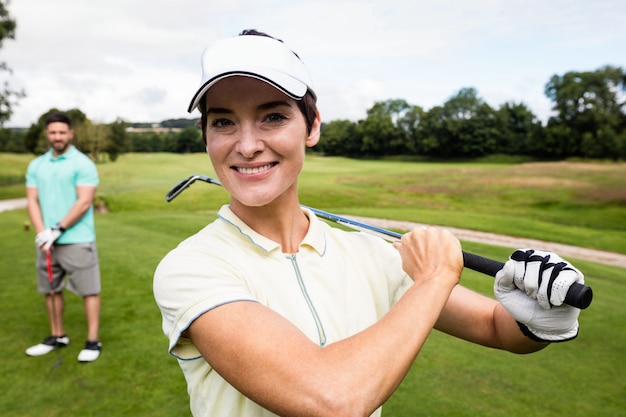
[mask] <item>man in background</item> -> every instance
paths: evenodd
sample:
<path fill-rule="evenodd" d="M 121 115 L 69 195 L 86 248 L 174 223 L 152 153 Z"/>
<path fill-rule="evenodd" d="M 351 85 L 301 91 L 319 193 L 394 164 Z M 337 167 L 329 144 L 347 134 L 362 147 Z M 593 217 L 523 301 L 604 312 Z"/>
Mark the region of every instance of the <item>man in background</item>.
<path fill-rule="evenodd" d="M 74 134 L 69 116 L 61 113 L 54 113 L 47 116 L 45 133 L 51 149 L 29 163 L 26 175 L 26 191 L 29 215 L 36 233 L 38 292 L 45 295 L 47 311 L 50 325 L 50 335 L 42 342 L 27 349 L 26 354 L 30 356 L 40 356 L 68 345 L 69 339 L 65 331 L 63 320 L 64 302 L 63 289 L 67 284 L 67 288 L 83 298 L 87 327 L 87 341 L 77 357 L 79 362 L 91 362 L 99 357 L 102 345 L 99 340 L 100 293 L 101 289 L 99 264 L 95 240 L 93 201 L 99 179 L 95 164 L 72 144 Z"/>

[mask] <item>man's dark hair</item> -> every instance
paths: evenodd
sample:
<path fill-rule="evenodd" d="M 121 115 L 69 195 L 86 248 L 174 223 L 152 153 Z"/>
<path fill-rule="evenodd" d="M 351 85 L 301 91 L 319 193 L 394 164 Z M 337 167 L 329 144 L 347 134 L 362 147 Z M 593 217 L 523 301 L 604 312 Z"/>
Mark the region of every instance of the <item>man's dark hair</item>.
<path fill-rule="evenodd" d="M 72 124 L 70 119 L 66 114 L 62 113 L 52 113 L 47 116 L 47 117 L 45 122 L 46 128 L 49 124 L 58 122 L 62 123 L 67 124 L 70 129 L 72 128 Z"/>

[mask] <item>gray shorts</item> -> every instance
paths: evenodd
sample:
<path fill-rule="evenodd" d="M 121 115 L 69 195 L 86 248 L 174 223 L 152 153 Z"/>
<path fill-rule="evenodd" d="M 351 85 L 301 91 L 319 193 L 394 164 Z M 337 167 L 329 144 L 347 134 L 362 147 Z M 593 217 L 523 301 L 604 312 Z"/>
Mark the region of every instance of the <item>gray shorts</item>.
<path fill-rule="evenodd" d="M 37 261 L 38 292 L 42 294 L 49 294 L 51 289 L 58 293 L 63 289 L 67 280 L 67 289 L 81 296 L 97 295 L 101 292 L 100 274 L 97 250 L 95 242 L 89 243 L 62 245 L 56 245 L 51 252 L 51 258 L 53 277 L 52 283 L 50 282 L 47 268 L 46 255 L 43 251 L 38 250 Z"/>

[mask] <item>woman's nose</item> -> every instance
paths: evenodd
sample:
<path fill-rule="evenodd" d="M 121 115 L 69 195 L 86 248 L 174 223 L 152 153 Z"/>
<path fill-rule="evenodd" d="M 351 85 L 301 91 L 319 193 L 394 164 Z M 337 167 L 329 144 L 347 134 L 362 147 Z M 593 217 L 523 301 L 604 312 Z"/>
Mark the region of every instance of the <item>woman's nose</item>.
<path fill-rule="evenodd" d="M 237 146 L 237 151 L 244 157 L 248 159 L 253 158 L 257 154 L 263 151 L 265 144 L 261 134 L 258 130 L 252 127 L 248 126 L 244 126 L 241 130 L 241 134 L 238 141 Z"/>

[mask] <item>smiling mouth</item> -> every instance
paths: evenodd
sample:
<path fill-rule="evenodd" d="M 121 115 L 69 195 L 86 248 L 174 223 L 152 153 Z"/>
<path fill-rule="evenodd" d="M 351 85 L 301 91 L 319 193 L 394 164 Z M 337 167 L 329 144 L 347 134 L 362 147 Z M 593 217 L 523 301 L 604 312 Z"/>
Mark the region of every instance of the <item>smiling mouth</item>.
<path fill-rule="evenodd" d="M 241 167 L 233 167 L 240 173 L 249 175 L 254 174 L 255 174 L 268 170 L 277 164 L 271 163 L 266 165 L 258 167 L 253 168 Z"/>

